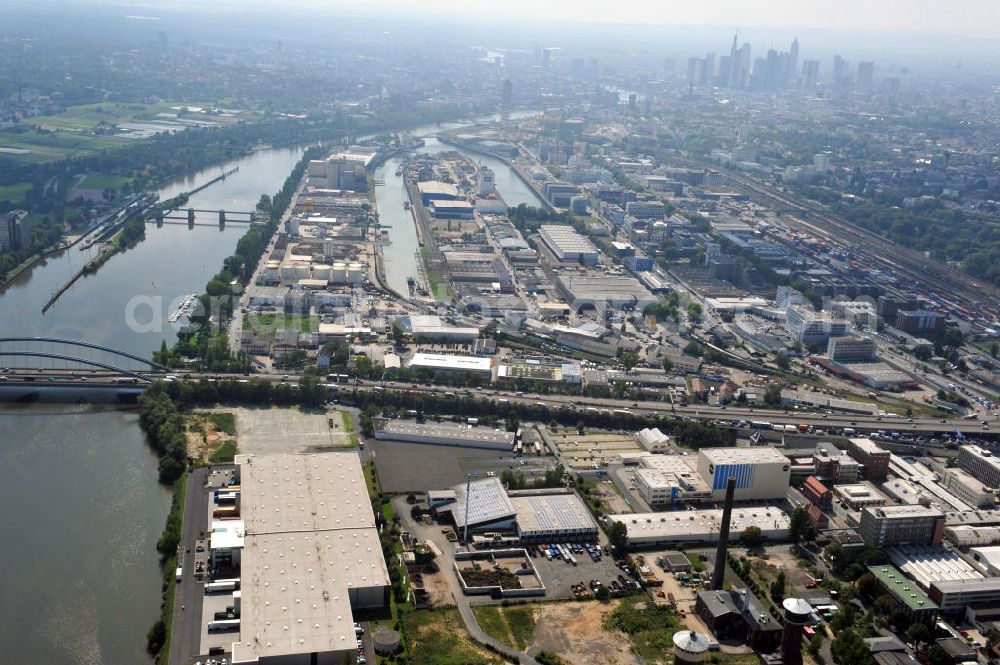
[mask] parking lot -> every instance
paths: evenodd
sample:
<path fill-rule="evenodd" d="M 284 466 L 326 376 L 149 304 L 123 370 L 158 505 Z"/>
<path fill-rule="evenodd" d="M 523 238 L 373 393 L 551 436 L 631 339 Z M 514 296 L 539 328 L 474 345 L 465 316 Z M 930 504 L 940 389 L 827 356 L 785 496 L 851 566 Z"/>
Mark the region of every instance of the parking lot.
<path fill-rule="evenodd" d="M 550 560 L 543 555 L 537 546 L 526 546 L 532 561 L 546 589 L 545 599 L 561 599 L 574 598 L 573 585 L 583 585 L 589 589 L 592 580 L 600 581 L 602 585 L 610 587 L 612 582 L 619 583 L 619 576 L 629 577 L 628 573 L 622 570 L 610 556 L 603 556 L 595 563 L 585 550 L 574 555 L 578 564 L 574 565 L 567 560 L 554 558 Z M 470 599 L 473 603 L 482 602 L 490 602 L 487 598 Z"/>
<path fill-rule="evenodd" d="M 529 456 L 516 457 L 510 453 L 476 448 L 377 440 L 371 440 L 370 444 L 383 490 L 392 493 L 447 489 L 465 481 L 468 474 L 484 476 L 490 473 L 498 475 L 505 469 L 518 470 L 529 479 L 541 476 L 554 465 L 552 458 Z"/>
<path fill-rule="evenodd" d="M 336 411 L 322 412 L 304 412 L 297 409 L 273 407 L 269 408 L 241 408 L 231 409 L 235 417 L 239 452 L 258 455 L 317 452 L 351 445 L 351 434 L 345 430 L 341 413 Z"/>

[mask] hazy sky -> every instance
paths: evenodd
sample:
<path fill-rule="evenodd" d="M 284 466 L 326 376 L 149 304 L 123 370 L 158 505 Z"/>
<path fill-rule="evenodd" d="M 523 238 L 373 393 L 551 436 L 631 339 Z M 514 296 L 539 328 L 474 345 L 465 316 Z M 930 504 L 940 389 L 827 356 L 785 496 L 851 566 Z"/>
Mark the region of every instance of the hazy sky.
<path fill-rule="evenodd" d="M 492 16 L 507 18 L 514 15 L 524 18 L 594 22 L 640 23 L 711 26 L 734 28 L 755 26 L 847 30 L 882 30 L 985 36 L 1000 36 L 1000 0 L 368 0 L 362 4 L 366 10 L 389 9 L 424 13 L 430 15 L 452 14 L 463 18 L 473 14 L 482 17 Z M 299 0 L 298 4 L 333 8 L 360 5 L 342 0 Z"/>

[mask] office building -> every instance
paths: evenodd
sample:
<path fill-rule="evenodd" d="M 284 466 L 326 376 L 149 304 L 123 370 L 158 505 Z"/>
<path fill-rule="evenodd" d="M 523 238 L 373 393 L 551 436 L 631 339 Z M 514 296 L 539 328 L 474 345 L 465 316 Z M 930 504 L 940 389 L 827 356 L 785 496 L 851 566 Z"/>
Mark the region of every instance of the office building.
<path fill-rule="evenodd" d="M 851 483 L 856 481 L 859 477 L 861 465 L 856 461 L 829 443 L 822 443 L 817 445 L 813 455 L 814 475 L 821 479 L 834 483 Z"/>
<path fill-rule="evenodd" d="M 849 336 L 845 337 L 830 337 L 827 348 L 827 355 L 830 361 L 852 363 L 863 363 L 877 360 L 877 345 L 874 339 L 868 338 L 859 338 Z"/>
<path fill-rule="evenodd" d="M 940 510 L 916 504 L 914 505 L 893 505 L 873 508 L 867 507 L 862 509 L 859 532 L 866 543 L 881 548 L 898 545 L 914 545 L 941 544 L 945 525 L 944 515 Z"/>
<path fill-rule="evenodd" d="M 27 216 L 27 212 L 23 210 L 14 210 L 4 214 L 2 218 L 3 227 L 0 230 L 0 253 L 15 251 L 22 249 L 29 234 L 26 220 Z"/>
<path fill-rule="evenodd" d="M 942 332 L 945 326 L 945 316 L 936 312 L 925 310 L 899 310 L 896 314 L 895 327 L 915 337 L 932 338 Z"/>
<path fill-rule="evenodd" d="M 697 466 L 699 474 L 710 487 L 713 493 L 713 500 L 720 501 L 724 498 L 727 478 L 732 477 L 736 478 L 736 490 L 735 497 L 737 501 L 780 499 L 785 497 L 789 486 L 791 465 L 789 459 L 773 447 L 753 447 L 749 448 L 704 448 L 699 451 Z"/>
<path fill-rule="evenodd" d="M 865 476 L 868 480 L 877 481 L 883 481 L 887 478 L 891 454 L 890 452 L 882 448 L 868 438 L 850 438 L 848 442 L 848 454 L 859 463 L 864 470 Z"/>
<path fill-rule="evenodd" d="M 1000 459 L 990 451 L 975 445 L 964 445 L 959 447 L 958 466 L 986 485 L 991 488 L 1000 488 Z"/>
<path fill-rule="evenodd" d="M 542 225 L 539 230 L 539 234 L 545 245 L 556 259 L 561 262 L 594 265 L 598 262 L 599 251 L 589 239 L 581 235 L 572 226 L 558 225 Z"/>
<path fill-rule="evenodd" d="M 789 331 L 797 340 L 809 345 L 826 345 L 831 337 L 843 337 L 848 335 L 848 325 L 845 320 L 836 318 L 825 312 L 816 312 L 804 305 L 789 307 L 786 311 L 786 326 Z"/>
<path fill-rule="evenodd" d="M 691 502 L 703 502 L 712 500 L 713 493 L 709 486 L 697 471 L 695 460 L 692 456 L 664 454 L 646 454 L 639 458 L 639 467 L 636 471 L 637 490 L 647 503 L 654 506 L 666 506 L 680 501 Z"/>
<path fill-rule="evenodd" d="M 241 480 L 241 512 L 245 525 L 241 561 L 241 610 L 238 642 L 232 644 L 232 663 L 336 663 L 356 652 L 353 611 L 387 607 L 390 583 L 359 458 L 355 453 L 330 452 L 306 455 L 236 456 Z"/>
<path fill-rule="evenodd" d="M 960 468 L 950 468 L 943 471 L 941 484 L 957 497 L 974 508 L 996 508 L 996 490 L 986 485 L 968 472 Z"/>
<path fill-rule="evenodd" d="M 851 510 L 859 510 L 866 507 L 872 507 L 885 505 L 889 502 L 887 497 L 869 482 L 856 483 L 838 484 L 834 486 L 834 493 L 838 500 L 844 502 Z"/>

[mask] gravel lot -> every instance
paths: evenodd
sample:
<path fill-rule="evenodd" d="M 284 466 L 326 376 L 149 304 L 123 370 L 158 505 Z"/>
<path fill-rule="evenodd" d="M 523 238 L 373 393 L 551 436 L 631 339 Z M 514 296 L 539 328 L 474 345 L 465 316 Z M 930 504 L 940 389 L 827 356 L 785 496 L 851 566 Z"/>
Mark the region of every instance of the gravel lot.
<path fill-rule="evenodd" d="M 272 407 L 268 408 L 238 408 L 232 410 L 236 418 L 238 449 L 239 453 L 264 455 L 268 454 L 316 452 L 350 445 L 350 434 L 345 431 L 341 414 L 337 411 L 306 413 L 297 409 Z M 333 422 L 333 428 L 329 423 L 330 418 Z"/>

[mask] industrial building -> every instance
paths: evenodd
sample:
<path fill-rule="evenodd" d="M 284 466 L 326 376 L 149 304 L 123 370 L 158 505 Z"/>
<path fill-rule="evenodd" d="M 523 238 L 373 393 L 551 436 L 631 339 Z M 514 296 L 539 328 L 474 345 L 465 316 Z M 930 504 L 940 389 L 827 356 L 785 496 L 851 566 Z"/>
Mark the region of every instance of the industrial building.
<path fill-rule="evenodd" d="M 933 582 L 984 578 L 983 574 L 955 552 L 940 545 L 920 546 L 909 546 L 888 547 L 887 551 L 893 564 L 911 578 L 923 589 L 928 589 Z"/>
<path fill-rule="evenodd" d="M 438 341 L 462 343 L 473 343 L 479 336 L 479 328 L 457 326 L 449 324 L 436 315 L 414 315 L 400 316 L 397 320 L 403 332 L 410 334 L 416 341 Z"/>
<path fill-rule="evenodd" d="M 862 537 L 867 544 L 882 548 L 897 545 L 915 545 L 940 544 L 943 536 L 945 521 L 944 514 L 939 510 L 919 505 L 892 505 L 873 508 L 867 507 L 862 510 L 859 531 Z"/>
<path fill-rule="evenodd" d="M 421 197 L 421 201 L 424 206 L 428 206 L 433 201 L 437 201 L 456 200 L 460 196 L 457 188 L 454 184 L 437 181 L 425 181 L 417 183 L 417 187 Z"/>
<path fill-rule="evenodd" d="M 419 423 L 414 421 L 398 419 L 377 418 L 373 420 L 376 439 L 442 445 L 469 447 L 509 451 L 514 447 L 515 433 L 490 427 L 446 422 L 438 423 Z"/>
<path fill-rule="evenodd" d="M 959 447 L 958 466 L 991 488 L 1000 488 L 1000 460 L 990 451 L 975 445 L 964 445 Z"/>
<path fill-rule="evenodd" d="M 623 523 L 626 527 L 628 543 L 636 547 L 653 547 L 670 545 L 678 543 L 717 543 L 721 526 L 723 510 L 719 509 L 696 510 L 608 515 L 609 520 Z M 753 526 L 760 528 L 763 536 L 773 541 L 787 540 L 790 522 L 787 514 L 776 507 L 733 508 L 730 529 L 732 534 L 740 534 L 746 527 Z"/>
<path fill-rule="evenodd" d="M 802 487 L 802 495 L 813 504 L 821 505 L 828 505 L 832 500 L 833 495 L 830 489 L 823 484 L 819 479 L 814 476 L 808 476 Z"/>
<path fill-rule="evenodd" d="M 464 200 L 439 200 L 435 199 L 430 201 L 428 207 L 433 217 L 440 219 L 452 219 L 469 220 L 473 219 L 474 213 L 474 208 L 472 204 Z"/>
<path fill-rule="evenodd" d="M 636 440 L 643 449 L 651 453 L 667 453 L 671 448 L 670 437 L 657 428 L 645 428 L 636 433 Z"/>
<path fill-rule="evenodd" d="M 868 338 L 858 338 L 851 336 L 845 337 L 830 337 L 827 348 L 827 357 L 832 361 L 843 363 L 858 363 L 871 362 L 877 360 L 877 345 L 874 339 Z"/>
<path fill-rule="evenodd" d="M 786 327 L 795 338 L 805 344 L 827 344 L 831 337 L 845 337 L 848 332 L 848 325 L 845 320 L 834 318 L 826 312 L 816 312 L 804 305 L 790 306 L 786 311 Z"/>
<path fill-rule="evenodd" d="M 614 310 L 626 310 L 640 312 L 649 305 L 656 303 L 658 299 L 635 278 L 622 276 L 585 276 L 561 275 L 556 282 L 560 291 L 577 312 L 587 309 L 595 309 L 602 317 L 608 312 Z"/>
<path fill-rule="evenodd" d="M 428 498 L 429 507 L 438 514 L 449 514 L 457 529 L 481 532 L 486 531 L 508 531 L 513 529 L 515 525 L 516 511 L 499 479 L 492 477 L 472 481 L 455 486 L 452 490 L 429 493 Z"/>
<path fill-rule="evenodd" d="M 989 577 L 981 579 L 965 580 L 955 580 L 932 583 L 929 592 L 930 598 L 940 606 L 942 614 L 951 615 L 963 613 L 970 606 L 995 606 L 1000 604 L 1000 577 Z"/>
<path fill-rule="evenodd" d="M 713 493 L 713 500 L 720 501 L 724 498 L 727 480 L 730 476 L 736 478 L 736 501 L 781 499 L 785 497 L 790 483 L 790 460 L 773 447 L 752 447 L 750 448 L 704 448 L 699 451 L 697 467 L 699 474 L 709 485 Z"/>
<path fill-rule="evenodd" d="M 573 227 L 565 225 L 542 225 L 538 233 L 547 248 L 558 261 L 566 263 L 577 263 L 585 265 L 596 265 L 600 253 L 596 246 L 587 238 L 576 231 Z"/>
<path fill-rule="evenodd" d="M 842 452 L 831 444 L 819 443 L 813 455 L 814 473 L 818 478 L 835 483 L 852 483 L 859 479 L 860 472 L 860 464 L 855 460 Z"/>
<path fill-rule="evenodd" d="M 781 643 L 782 625 L 767 610 L 761 601 L 748 589 L 733 589 L 729 590 L 706 590 L 697 592 L 695 611 L 718 640 L 732 640 L 745 643 L 758 653 L 771 652 Z"/>
<path fill-rule="evenodd" d="M 324 159 L 310 161 L 308 167 L 308 174 L 310 185 L 325 189 L 367 191 L 367 170 L 377 152 L 373 149 L 358 147 L 353 147 L 344 152 L 336 153 Z"/>
<path fill-rule="evenodd" d="M 516 521 L 516 531 L 523 543 L 547 542 L 551 540 L 562 542 L 596 542 L 598 527 L 582 499 L 574 493 L 541 493 L 522 492 L 510 494 L 510 500 L 517 514 Z"/>
<path fill-rule="evenodd" d="M 232 644 L 232 663 L 339 663 L 343 657 L 356 651 L 353 610 L 386 607 L 390 583 L 359 458 L 352 451 L 304 455 L 237 456 L 241 486 L 241 511 L 246 527 L 241 562 L 241 608 L 239 640 Z"/>
<path fill-rule="evenodd" d="M 408 366 L 413 369 L 425 369 L 437 372 L 464 372 L 476 374 L 486 379 L 492 379 L 492 359 L 483 357 L 452 355 L 418 352 L 413 355 Z"/>
<path fill-rule="evenodd" d="M 924 310 L 901 310 L 896 313 L 895 327 L 913 336 L 929 338 L 936 336 L 944 329 L 946 317 L 940 313 Z"/>
<path fill-rule="evenodd" d="M 996 490 L 987 486 L 968 472 L 960 468 L 950 468 L 943 471 L 941 483 L 944 487 L 952 492 L 960 499 L 975 508 L 992 508 L 996 506 Z"/>
<path fill-rule="evenodd" d="M 890 452 L 882 448 L 868 438 L 850 438 L 848 442 L 848 454 L 864 467 L 866 479 L 874 481 L 884 481 L 887 477 L 891 456 Z"/>
<path fill-rule="evenodd" d="M 892 566 L 886 565 L 870 566 L 868 569 L 888 595 L 903 607 L 906 612 L 911 623 L 918 622 L 928 624 L 932 623 L 937 616 L 939 608 L 932 600 L 901 572 Z"/>

